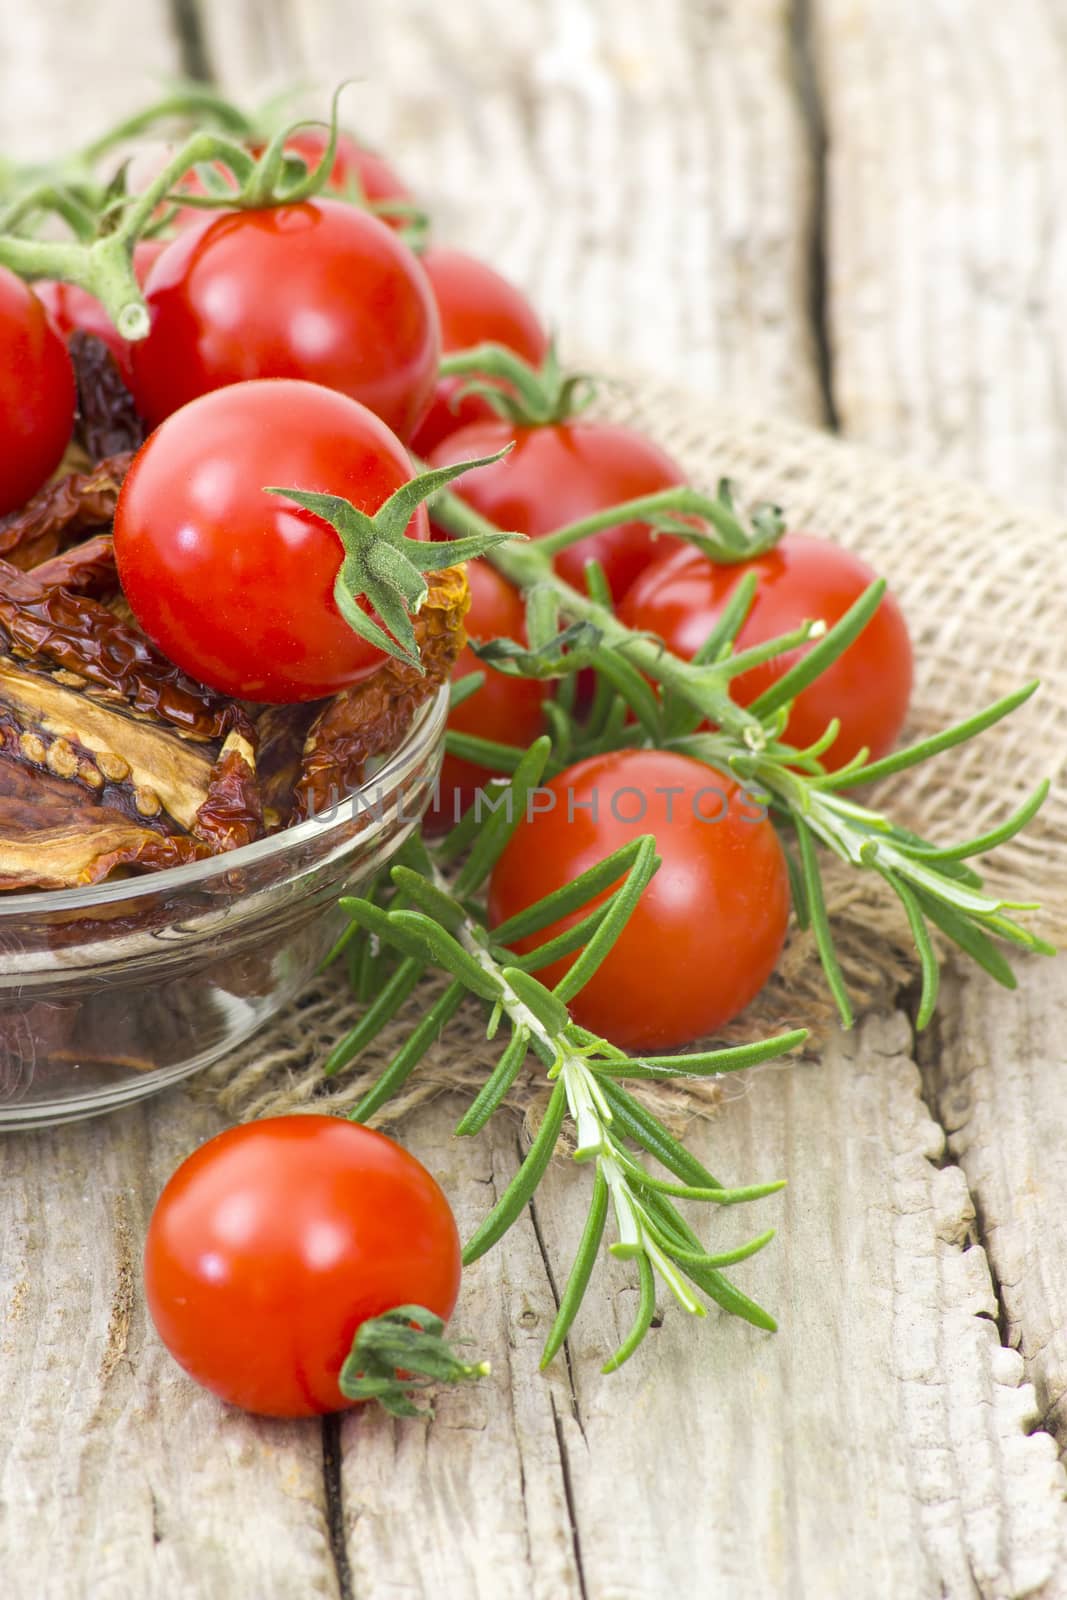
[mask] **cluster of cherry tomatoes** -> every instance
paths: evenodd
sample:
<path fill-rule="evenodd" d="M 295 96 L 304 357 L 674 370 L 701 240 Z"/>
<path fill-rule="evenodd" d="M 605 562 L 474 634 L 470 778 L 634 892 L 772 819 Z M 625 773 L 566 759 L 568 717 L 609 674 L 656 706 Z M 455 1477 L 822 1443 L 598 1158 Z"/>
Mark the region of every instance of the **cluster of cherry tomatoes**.
<path fill-rule="evenodd" d="M 330 695 L 375 670 L 382 655 L 344 622 L 333 594 L 342 553 L 333 529 L 318 516 L 264 490 L 279 485 L 342 498 L 371 515 L 413 474 L 412 453 L 434 467 L 509 452 L 457 484 L 458 494 L 493 524 L 535 539 L 618 503 L 684 483 L 684 472 L 657 444 L 628 428 L 564 411 L 547 421 L 502 415 L 458 378 L 439 375 L 440 353 L 496 342 L 537 367 L 549 350 L 545 327 L 520 292 L 484 262 L 435 244 L 416 255 L 402 233 L 411 194 L 386 164 L 343 134 L 322 196 L 264 210 L 174 210 L 168 236 L 139 243 L 134 263 L 151 318 L 147 338 L 127 345 L 86 290 L 56 283 L 27 284 L 0 268 L 0 516 L 20 506 L 57 468 L 71 436 L 76 392 L 64 336 L 82 328 L 106 340 L 151 432 L 125 483 L 113 534 L 122 586 L 142 627 L 178 665 L 207 684 L 246 700 L 291 701 Z M 149 1241 L 148 1284 L 160 1330 L 188 1369 L 228 1397 L 266 1412 L 322 1411 L 342 1402 L 336 1378 L 357 1322 L 399 1302 L 421 1301 L 447 1316 L 459 1281 L 454 1232 L 422 1176 L 397 1182 L 419 1196 L 418 1219 L 394 1210 L 378 1147 L 361 1154 L 376 1173 L 373 1205 L 347 1186 L 344 1138 L 311 1126 L 252 1132 L 199 1159 L 173 1191 Z M 686 754 L 635 747 L 591 757 L 552 779 L 555 801 L 521 822 L 491 878 L 489 916 L 499 926 L 636 835 L 654 832 L 663 864 L 607 959 L 570 1007 L 577 1021 L 629 1049 L 668 1048 L 714 1031 L 751 1001 L 778 960 L 789 915 L 788 872 L 775 829 L 738 788 Z M 600 562 L 621 620 L 686 659 L 696 655 L 746 570 L 626 519 L 559 554 L 555 570 L 581 588 L 590 557 Z M 864 747 L 877 757 L 896 741 L 908 705 L 912 656 L 901 613 L 888 595 L 868 628 L 792 705 L 787 738 L 800 749 L 840 722 L 825 763 L 839 767 Z M 817 617 L 832 625 L 874 577 L 858 558 L 813 535 L 790 533 L 753 564 L 759 584 L 736 647 L 760 644 Z M 451 727 L 497 742 L 524 746 L 544 730 L 545 682 L 487 671 L 485 684 L 452 712 Z M 526 640 L 523 597 L 484 560 L 471 566 L 470 637 Z M 430 828 L 451 822 L 495 774 L 449 754 Z M 278 1171 L 306 1174 L 309 1140 L 321 1165 L 316 1199 L 296 1175 L 289 1187 L 301 1200 L 279 1233 Z M 742 676 L 733 691 L 748 705 L 792 665 L 785 654 Z M 291 149 L 313 164 L 325 151 L 324 135 L 307 129 L 293 135 Z M 220 1204 L 236 1191 L 246 1196 L 241 1230 L 222 1228 Z M 522 953 L 560 933 L 564 921 L 516 944 Z M 427 1250 L 396 1252 L 425 1223 Z M 408 532 L 425 540 L 432 532 L 420 506 Z M 455 675 L 486 668 L 466 650 Z M 573 954 L 538 973 L 551 985 Z M 355 189 L 381 212 L 350 204 Z"/>

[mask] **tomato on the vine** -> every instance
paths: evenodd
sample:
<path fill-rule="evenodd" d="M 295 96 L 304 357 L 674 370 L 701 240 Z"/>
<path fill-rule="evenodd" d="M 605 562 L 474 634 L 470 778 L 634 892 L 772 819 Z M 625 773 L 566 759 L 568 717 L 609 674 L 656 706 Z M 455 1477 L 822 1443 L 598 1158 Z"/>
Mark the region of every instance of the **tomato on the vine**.
<path fill-rule="evenodd" d="M 507 347 L 533 366 L 539 366 L 548 350 L 548 338 L 533 308 L 518 289 L 492 267 L 463 251 L 435 246 L 424 251 L 421 260 L 431 284 L 440 315 L 444 353 L 457 352 L 488 341 Z M 495 416 L 487 401 L 475 394 L 458 396 L 471 379 L 452 375 L 438 380 L 432 405 L 413 439 L 413 450 L 426 457 L 445 437 L 471 422 Z"/>
<path fill-rule="evenodd" d="M 371 515 L 413 474 L 407 453 L 381 420 L 355 401 L 319 385 L 274 379 L 230 386 L 199 398 L 167 419 L 139 451 L 121 491 L 113 532 L 122 587 L 142 628 L 176 664 L 206 684 L 242 699 L 284 702 L 322 698 L 369 675 L 384 657 L 352 630 L 337 608 L 332 589 L 344 555 L 336 532 L 322 519 L 265 490 L 270 485 L 342 496 Z M 428 538 L 426 514 L 420 505 L 407 530 L 412 537 Z"/>
<path fill-rule="evenodd" d="M 349 1405 L 337 1379 L 359 1325 L 395 1307 L 417 1304 L 447 1320 L 455 1304 L 460 1280 L 460 1247 L 454 1218 L 439 1185 L 421 1163 L 387 1137 L 335 1116 L 293 1115 L 235 1126 L 201 1146 L 173 1174 L 158 1201 L 148 1229 L 144 1259 L 146 1302 L 166 1348 L 192 1377 L 226 1401 L 258 1414 L 280 1417 L 317 1416 Z"/>
<path fill-rule="evenodd" d="M 453 486 L 454 492 L 499 527 L 538 538 L 623 501 L 678 486 L 685 480 L 681 469 L 653 442 L 622 425 L 582 420 L 518 427 L 499 418 L 470 424 L 445 438 L 429 457 L 435 467 L 493 453 L 513 441 L 514 447 L 504 459 Z M 592 558 L 602 564 L 615 601 L 619 601 L 644 568 L 675 543 L 641 522 L 623 522 L 590 535 L 556 556 L 555 568 L 573 586 L 585 589 L 585 563 Z"/>
<path fill-rule="evenodd" d="M 73 430 L 75 407 L 75 385 L 71 362 L 62 338 L 51 323 L 43 303 L 15 274 L 0 266 L 0 516 L 19 507 L 40 488 L 60 462 Z"/>
<path fill-rule="evenodd" d="M 272 377 L 305 379 L 339 391 L 367 405 L 403 439 L 409 438 L 429 406 L 435 384 L 440 340 L 438 316 L 429 283 L 417 259 L 396 233 L 368 212 L 338 200 L 322 199 L 302 204 L 212 216 L 180 233 L 154 264 L 144 290 L 152 322 L 147 336 L 133 347 L 133 390 L 140 412 L 153 427 L 194 397 L 242 380 Z"/>
<path fill-rule="evenodd" d="M 41 280 L 34 283 L 34 291 L 45 307 L 53 324 L 65 341 L 75 332 L 81 331 L 98 337 L 107 345 L 124 375 L 129 376 L 131 345 L 122 338 L 101 302 L 81 286 L 53 280 Z M 133 269 L 138 282 L 143 286 L 152 265 L 165 246 L 165 241 L 154 238 L 138 241 L 133 254 Z"/>
<path fill-rule="evenodd" d="M 565 770 L 538 792 L 493 870 L 488 897 L 490 924 L 496 928 L 548 893 L 561 888 L 622 845 L 652 833 L 662 863 L 600 968 L 568 1005 L 576 1022 L 628 1050 L 668 1050 L 713 1033 L 747 1007 L 772 972 L 785 939 L 790 905 L 788 874 L 782 848 L 762 806 L 733 782 L 688 756 L 653 750 L 629 750 L 594 756 Z M 512 945 L 519 954 L 528 954 L 581 919 L 587 906 Z M 543 983 L 554 986 L 577 958 L 572 953 L 535 972 Z"/>
<path fill-rule="evenodd" d="M 341 131 L 337 137 L 334 160 L 324 192 L 345 195 L 352 193 L 360 195 L 373 206 L 394 205 L 400 208 L 412 206 L 416 197 L 386 160 L 376 152 L 361 145 L 351 134 Z M 329 133 L 320 127 L 299 128 L 286 140 L 285 150 L 303 158 L 310 170 L 316 168 L 324 156 L 329 140 Z M 391 227 L 402 228 L 408 220 L 401 210 L 394 212 L 387 210 L 379 214 Z"/>
<path fill-rule="evenodd" d="M 503 674 L 482 663 L 469 646 L 462 651 L 453 670 L 453 680 L 481 671 L 485 680 L 480 690 L 449 713 L 448 728 L 498 742 L 526 747 L 543 731 L 542 705 L 548 686 L 537 680 Z M 526 644 L 525 609 L 519 592 L 486 561 L 476 560 L 466 566 L 471 600 L 464 627 L 469 637 L 479 643 L 503 637 Z M 423 821 L 429 832 L 440 832 L 457 822 L 482 788 L 499 773 L 446 752 L 434 801 Z"/>
<path fill-rule="evenodd" d="M 754 602 L 735 644 L 742 649 L 772 640 L 810 620 L 822 619 L 829 627 L 848 611 L 877 575 L 853 553 L 815 536 L 791 532 L 773 549 L 745 564 L 715 565 L 696 549 L 684 548 L 648 568 L 626 596 L 619 616 L 629 627 L 654 633 L 676 654 L 691 659 L 707 637 L 743 573 L 753 569 L 759 578 Z M 832 665 L 796 697 L 784 737 L 800 749 L 817 741 L 834 718 L 840 719 L 840 732 L 822 759 L 830 769 L 844 765 L 865 746 L 878 759 L 895 744 L 906 717 L 912 682 L 912 651 L 906 624 L 896 600 L 888 592 L 865 629 Z M 780 655 L 734 680 L 731 692 L 739 704 L 748 705 L 777 681 L 810 646 Z"/>

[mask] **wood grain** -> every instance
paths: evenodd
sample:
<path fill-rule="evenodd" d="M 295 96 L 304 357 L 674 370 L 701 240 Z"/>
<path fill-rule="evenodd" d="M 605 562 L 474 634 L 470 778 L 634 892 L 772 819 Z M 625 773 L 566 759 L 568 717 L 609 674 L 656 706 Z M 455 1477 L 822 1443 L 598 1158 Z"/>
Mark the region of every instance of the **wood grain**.
<path fill-rule="evenodd" d="M 1067 1113 L 1063 1089 L 1065 1056 L 1064 998 L 1067 963 L 1063 960 L 1027 963 L 1019 993 L 1006 993 L 978 974 L 957 979 L 948 986 L 929 1077 L 952 1150 L 967 1177 L 981 1220 L 983 1237 L 998 1284 L 1007 1341 L 1023 1355 L 1028 1379 L 1034 1384 L 1043 1421 L 1067 1452 Z"/>
<path fill-rule="evenodd" d="M 808 308 L 812 173 L 790 53 L 788 0 L 722 0 L 715 5 L 666 0 L 652 8 L 638 0 L 472 0 L 447 9 L 426 0 L 355 6 L 340 0 L 238 0 L 201 9 L 213 65 L 235 92 L 253 99 L 271 81 L 313 78 L 330 87 L 347 74 L 358 79 L 343 104 L 346 118 L 389 152 L 428 203 L 443 237 L 483 254 L 527 289 L 566 344 L 607 360 L 613 355 L 746 405 L 819 421 L 822 411 Z"/>
<path fill-rule="evenodd" d="M 834 404 L 844 432 L 962 478 L 973 478 L 1012 499 L 1060 507 L 1067 491 L 1067 269 L 1067 123 L 1063 116 L 1063 84 L 1067 75 L 1067 15 L 1058 0 L 967 0 L 809 0 L 827 136 L 827 317 L 832 347 Z"/>
<path fill-rule="evenodd" d="M 182 55 L 168 0 L 94 0 L 90 8 L 76 0 L 43 0 L 39 3 L 0 5 L 0 149 L 6 159 L 39 160 L 78 147 L 157 93 L 164 78 L 178 75 L 182 67 Z"/>
<path fill-rule="evenodd" d="M 231 1600 L 289 1600 L 295 1595 L 333 1598 L 339 1594 L 327 1525 L 320 1426 L 266 1422 L 227 1409 L 185 1377 L 160 1345 L 146 1317 L 141 1284 L 141 1253 L 147 1220 L 156 1196 L 178 1161 L 220 1126 L 217 1114 L 179 1093 L 96 1121 L 0 1141 L 0 1547 L 4 1552 L 3 1594 L 10 1600 L 169 1600 L 177 1596 L 226 1596 Z"/>

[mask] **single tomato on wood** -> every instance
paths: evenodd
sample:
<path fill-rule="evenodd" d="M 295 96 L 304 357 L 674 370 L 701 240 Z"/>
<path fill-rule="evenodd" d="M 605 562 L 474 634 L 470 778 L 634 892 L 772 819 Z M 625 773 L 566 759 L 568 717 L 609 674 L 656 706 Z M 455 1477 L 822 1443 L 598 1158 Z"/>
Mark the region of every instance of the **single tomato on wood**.
<path fill-rule="evenodd" d="M 551 686 L 532 679 L 506 675 L 481 662 L 468 645 L 461 653 L 451 674 L 455 681 L 478 671 L 484 675 L 484 684 L 468 699 L 449 712 L 448 728 L 497 742 L 525 747 L 543 730 L 542 703 Z M 525 609 L 520 593 L 486 561 L 476 560 L 466 566 L 472 604 L 465 619 L 465 633 L 479 644 L 500 637 L 526 644 Z M 431 833 L 444 831 L 458 821 L 478 793 L 498 773 L 446 752 L 434 801 L 424 819 L 424 827 Z"/>
<path fill-rule="evenodd" d="M 114 539 L 120 581 L 139 624 L 173 662 L 201 681 L 240 699 L 283 702 L 318 699 L 357 682 L 380 666 L 383 653 L 352 630 L 338 609 L 332 590 L 345 553 L 337 535 L 325 520 L 266 490 L 269 485 L 341 496 L 371 515 L 413 474 L 407 453 L 383 422 L 355 400 L 315 384 L 279 380 L 233 385 L 200 398 L 171 416 L 142 446 L 123 485 L 115 516 Z M 407 530 L 411 537 L 428 538 L 427 514 L 420 505 Z"/>
<path fill-rule="evenodd" d="M 829 626 L 838 621 L 878 576 L 859 557 L 829 541 L 801 533 L 790 533 L 773 549 L 745 564 L 715 565 L 696 549 L 684 548 L 645 570 L 620 607 L 620 619 L 632 628 L 655 633 L 674 654 L 691 659 L 708 636 L 743 573 L 752 569 L 759 579 L 754 602 L 735 644 L 738 650 L 766 642 L 818 618 Z M 866 746 L 875 759 L 890 751 L 904 726 L 912 684 L 912 651 L 906 624 L 896 600 L 888 592 L 864 630 L 833 664 L 795 698 L 785 737 L 799 749 L 815 743 L 835 717 L 842 723 L 836 739 L 822 759 L 826 766 L 836 770 Z M 810 646 L 777 657 L 733 680 L 732 695 L 746 706 L 774 684 Z"/>
<path fill-rule="evenodd" d="M 630 750 L 595 756 L 566 769 L 533 796 L 532 810 L 513 833 L 491 876 L 488 899 L 490 923 L 495 929 L 539 899 L 564 886 L 629 841 L 652 834 L 662 862 L 616 942 L 591 979 L 568 1005 L 579 1024 L 630 1051 L 669 1050 L 714 1033 L 749 1005 L 771 974 L 784 943 L 790 908 L 788 873 L 782 848 L 761 807 L 732 781 L 692 758 L 664 751 Z M 586 906 L 535 934 L 516 940 L 512 948 L 526 955 L 575 924 L 588 910 Z M 535 971 L 541 982 L 553 987 L 577 957 L 576 952 Z"/>
<path fill-rule="evenodd" d="M 145 1292 L 151 1317 L 165 1346 L 192 1378 L 231 1404 L 270 1417 L 298 1417 L 327 1413 L 353 1404 L 340 1390 L 338 1377 L 361 1324 L 399 1306 L 418 1305 L 447 1320 L 454 1307 L 460 1282 L 460 1245 L 452 1212 L 437 1182 L 416 1159 L 387 1137 L 335 1116 L 295 1115 L 235 1126 L 204 1144 L 179 1167 L 162 1192 L 149 1225 L 144 1254 Z"/>
<path fill-rule="evenodd" d="M 578 420 L 519 427 L 500 418 L 474 423 L 450 435 L 429 455 L 432 466 L 445 466 L 476 456 L 488 456 L 512 442 L 515 448 L 499 462 L 453 485 L 454 492 L 500 528 L 538 538 L 623 501 L 674 487 L 685 481 L 680 467 L 653 442 L 627 428 L 611 423 Z M 595 533 L 560 553 L 553 564 L 560 575 L 575 587 L 585 590 L 585 562 L 595 558 L 604 568 L 614 599 L 619 601 L 646 566 L 676 544 L 666 536 L 658 536 L 643 522 L 622 522 Z"/>
<path fill-rule="evenodd" d="M 41 487 L 60 462 L 73 430 L 76 400 L 73 368 L 63 340 L 52 324 L 40 299 L 20 278 L 0 266 L 0 517 L 18 508 Z"/>
<path fill-rule="evenodd" d="M 440 315 L 443 353 L 458 352 L 488 341 L 506 347 L 537 368 L 548 351 L 548 338 L 535 312 L 519 290 L 491 266 L 460 250 L 434 246 L 422 253 L 421 260 L 431 284 Z M 431 406 L 411 444 L 416 453 L 425 457 L 446 437 L 471 422 L 496 417 L 487 400 L 475 394 L 459 396 L 471 379 L 452 375 L 438 380 Z"/>
<path fill-rule="evenodd" d="M 133 347 L 133 393 L 141 413 L 153 427 L 190 399 L 232 383 L 257 378 L 297 378 L 320 384 L 366 404 L 403 439 L 409 438 L 426 412 L 434 390 L 440 342 L 438 315 L 429 283 L 417 259 L 396 233 L 368 212 L 338 200 L 323 199 L 297 205 L 213 216 L 183 231 L 156 260 L 145 286 L 151 331 Z"/>

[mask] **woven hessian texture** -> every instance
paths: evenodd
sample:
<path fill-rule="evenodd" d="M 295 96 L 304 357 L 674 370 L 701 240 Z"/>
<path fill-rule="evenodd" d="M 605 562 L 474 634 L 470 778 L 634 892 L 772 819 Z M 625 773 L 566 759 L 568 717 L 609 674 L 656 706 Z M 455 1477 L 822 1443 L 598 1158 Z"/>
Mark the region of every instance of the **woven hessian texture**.
<path fill-rule="evenodd" d="M 790 527 L 826 535 L 857 551 L 891 582 L 912 630 L 917 671 L 908 738 L 925 737 L 1035 677 L 1043 681 L 1038 697 L 981 738 L 879 786 L 866 800 L 940 844 L 982 833 L 1018 807 L 1044 776 L 1053 780 L 1052 794 L 1035 822 L 987 863 L 987 884 L 1010 900 L 1041 899 L 1041 911 L 1022 916 L 1055 942 L 1067 926 L 1067 875 L 1063 869 L 1067 803 L 1061 779 L 1067 754 L 1067 578 L 1063 529 L 1055 520 L 1019 515 L 974 488 L 943 482 L 817 432 L 777 420 L 741 418 L 651 381 L 637 378 L 609 385 L 600 409 L 649 433 L 673 453 L 698 485 L 711 490 L 722 474 L 733 478 L 743 502 L 767 497 L 783 506 Z M 209 1072 L 206 1082 L 228 1115 L 252 1117 L 305 1108 L 343 1110 L 356 1102 L 427 1005 L 428 986 L 357 1064 L 327 1086 L 319 1071 L 325 1054 L 358 1014 L 340 973 L 327 975 L 263 1035 Z M 886 1006 L 908 985 L 916 969 L 902 914 L 879 878 L 831 863 L 826 872 L 827 899 L 843 968 L 859 1011 Z M 754 1005 L 722 1037 L 731 1042 L 802 1024 L 811 1029 L 815 1044 L 834 1020 L 811 936 L 794 930 L 777 974 Z M 485 1043 L 483 1009 L 472 1001 L 421 1063 L 402 1094 L 375 1120 L 389 1125 L 444 1088 L 476 1091 L 500 1048 Z M 673 1122 L 714 1105 L 721 1092 L 715 1081 L 655 1090 L 650 1102 Z M 543 1073 L 532 1060 L 509 1100 L 518 1111 L 535 1113 L 544 1093 Z"/>

